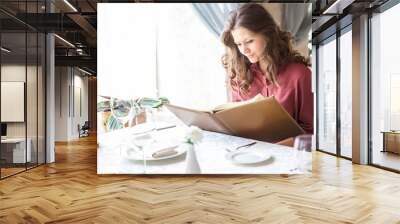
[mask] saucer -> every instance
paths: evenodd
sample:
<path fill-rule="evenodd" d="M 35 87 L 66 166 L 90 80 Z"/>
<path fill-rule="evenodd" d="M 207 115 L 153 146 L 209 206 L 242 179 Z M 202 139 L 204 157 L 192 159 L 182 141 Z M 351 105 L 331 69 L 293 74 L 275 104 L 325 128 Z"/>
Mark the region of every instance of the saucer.
<path fill-rule="evenodd" d="M 265 152 L 261 152 L 254 150 L 238 150 L 226 154 L 226 159 L 227 159 L 236 164 L 254 164 L 262 162 L 267 160 L 272 157 L 269 153 Z"/>

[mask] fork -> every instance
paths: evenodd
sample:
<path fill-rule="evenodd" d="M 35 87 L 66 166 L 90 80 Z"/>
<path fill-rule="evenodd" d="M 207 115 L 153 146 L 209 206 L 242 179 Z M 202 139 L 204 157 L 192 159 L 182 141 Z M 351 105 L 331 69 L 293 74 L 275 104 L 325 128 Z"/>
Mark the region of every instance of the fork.
<path fill-rule="evenodd" d="M 231 152 L 235 151 L 241 148 L 249 147 L 256 144 L 258 142 L 252 142 L 247 144 L 239 146 L 238 146 L 232 149 L 226 148 L 225 149 L 226 151 Z"/>

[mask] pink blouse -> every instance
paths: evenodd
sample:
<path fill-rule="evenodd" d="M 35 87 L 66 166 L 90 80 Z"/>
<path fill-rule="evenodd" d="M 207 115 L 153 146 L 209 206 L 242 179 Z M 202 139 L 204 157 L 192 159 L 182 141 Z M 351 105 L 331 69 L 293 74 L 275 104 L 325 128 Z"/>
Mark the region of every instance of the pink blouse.
<path fill-rule="evenodd" d="M 267 82 L 262 71 L 256 63 L 251 65 L 250 70 L 254 76 L 253 82 L 249 85 L 249 90 L 247 94 L 242 94 L 235 90 L 231 90 L 231 98 L 234 102 L 247 100 L 252 98 L 259 93 L 264 96 L 274 96 L 277 100 L 308 134 L 313 134 L 313 94 L 311 88 L 311 70 L 305 66 L 306 65 L 293 63 L 287 65 L 280 70 L 277 77 L 277 80 L 279 87 L 273 85 Z"/>

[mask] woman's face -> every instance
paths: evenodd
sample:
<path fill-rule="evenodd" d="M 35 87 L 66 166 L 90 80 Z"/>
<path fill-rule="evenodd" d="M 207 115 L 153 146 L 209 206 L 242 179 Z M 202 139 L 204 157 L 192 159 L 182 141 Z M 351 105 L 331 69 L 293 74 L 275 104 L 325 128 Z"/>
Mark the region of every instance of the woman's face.
<path fill-rule="evenodd" d="M 263 57 L 266 45 L 266 41 L 263 35 L 258 33 L 255 33 L 247 29 L 242 27 L 239 27 L 231 31 L 232 36 L 236 45 L 240 52 L 248 58 L 251 63 L 256 63 L 260 61 Z"/>

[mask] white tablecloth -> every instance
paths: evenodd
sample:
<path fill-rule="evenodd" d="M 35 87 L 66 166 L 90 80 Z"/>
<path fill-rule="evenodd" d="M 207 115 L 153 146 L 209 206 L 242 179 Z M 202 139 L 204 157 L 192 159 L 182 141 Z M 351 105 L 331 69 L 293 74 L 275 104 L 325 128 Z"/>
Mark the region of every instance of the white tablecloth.
<path fill-rule="evenodd" d="M 300 172 L 295 169 L 298 165 L 296 157 L 296 152 L 293 148 L 259 141 L 253 146 L 240 150 L 258 150 L 272 154 L 270 159 L 256 164 L 240 165 L 234 163 L 226 158 L 227 153 L 226 148 L 232 148 L 254 141 L 254 140 L 212 132 L 203 131 L 203 139 L 195 148 L 195 150 L 202 174 L 294 174 Z M 185 174 L 186 166 L 186 153 L 173 158 L 155 161 L 147 161 L 147 166 L 145 171 L 143 161 L 128 160 L 121 151 L 126 149 L 119 144 L 132 137 L 132 132 L 134 128 L 123 129 L 98 135 L 97 172 L 101 174 Z M 184 126 L 178 125 L 178 127 L 157 131 L 156 138 L 159 142 L 173 141 L 178 142 L 183 139 Z M 311 153 L 307 153 L 307 156 L 311 157 Z"/>

